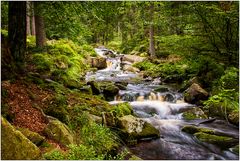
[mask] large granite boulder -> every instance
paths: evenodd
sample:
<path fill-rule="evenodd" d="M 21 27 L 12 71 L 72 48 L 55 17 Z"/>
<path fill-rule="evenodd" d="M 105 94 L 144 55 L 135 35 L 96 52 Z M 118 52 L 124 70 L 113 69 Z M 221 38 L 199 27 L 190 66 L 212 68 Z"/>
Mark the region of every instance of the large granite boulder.
<path fill-rule="evenodd" d="M 44 133 L 50 138 L 60 143 L 61 144 L 66 146 L 70 144 L 74 144 L 74 141 L 73 134 L 67 126 L 58 120 L 56 119 L 52 119 L 54 120 L 50 120 L 48 124 L 44 130 Z"/>
<path fill-rule="evenodd" d="M 127 65 L 124 65 L 122 66 L 122 70 L 130 72 L 135 72 L 133 73 L 140 72 L 140 71 L 138 68 L 134 67 L 131 65 L 125 64 Z"/>
<path fill-rule="evenodd" d="M 209 96 L 208 92 L 204 90 L 201 86 L 195 83 L 193 83 L 184 93 L 184 100 L 189 103 L 196 104 L 201 104 L 202 99 L 203 100 L 207 100 Z"/>
<path fill-rule="evenodd" d="M 41 156 L 39 148 L 28 139 L 19 131 L 14 128 L 7 120 L 2 117 L 1 118 L 1 159 L 6 160 L 28 160 L 41 159 Z"/>

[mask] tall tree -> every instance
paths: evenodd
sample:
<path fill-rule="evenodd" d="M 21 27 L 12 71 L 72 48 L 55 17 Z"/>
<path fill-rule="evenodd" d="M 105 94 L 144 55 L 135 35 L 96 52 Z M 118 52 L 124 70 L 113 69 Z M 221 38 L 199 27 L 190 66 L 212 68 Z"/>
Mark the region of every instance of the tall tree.
<path fill-rule="evenodd" d="M 34 11 L 35 21 L 36 37 L 36 45 L 39 47 L 43 47 L 46 43 L 46 37 L 44 24 L 44 20 L 42 15 L 41 15 L 42 13 L 41 2 L 34 2 Z"/>
<path fill-rule="evenodd" d="M 149 33 L 149 51 L 152 58 L 154 58 L 156 56 L 155 53 L 155 48 L 154 33 L 154 3 L 152 2 L 150 2 L 150 11 L 149 9 L 150 13 L 150 18 L 149 16 L 150 20 Z"/>
<path fill-rule="evenodd" d="M 27 12 L 26 17 L 26 21 L 27 25 L 26 23 L 27 30 L 26 28 L 27 32 L 27 35 L 31 35 L 31 30 L 30 17 L 30 2 L 26 2 L 27 4 L 26 3 L 27 7 L 27 11 L 25 12 Z"/>
<path fill-rule="evenodd" d="M 11 1 L 9 2 L 8 23 L 8 34 L 10 51 L 12 55 L 16 65 L 18 67 L 17 69 L 21 70 L 23 66 L 24 62 L 26 47 L 26 2 L 20 1 Z"/>
<path fill-rule="evenodd" d="M 33 2 L 30 2 L 30 9 L 31 13 L 30 11 L 31 15 L 31 35 L 36 35 L 35 24 L 34 10 Z"/>

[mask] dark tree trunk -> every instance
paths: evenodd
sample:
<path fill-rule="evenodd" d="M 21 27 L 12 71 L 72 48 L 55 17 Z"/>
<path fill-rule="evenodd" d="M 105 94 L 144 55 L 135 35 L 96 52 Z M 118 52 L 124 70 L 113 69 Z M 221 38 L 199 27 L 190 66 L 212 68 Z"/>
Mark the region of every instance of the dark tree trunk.
<path fill-rule="evenodd" d="M 36 44 L 38 47 L 42 47 L 45 46 L 46 42 L 46 37 L 44 24 L 44 20 L 41 14 L 41 10 L 40 5 L 41 2 L 34 2 L 34 7 L 35 21 L 36 37 Z"/>
<path fill-rule="evenodd" d="M 16 65 L 17 68 L 20 72 L 23 68 L 24 60 L 25 56 L 26 46 L 26 2 L 22 1 L 10 1 L 9 3 L 9 7 L 8 20 L 9 18 L 8 25 L 8 32 L 9 44 L 11 55 L 12 55 Z"/>
<path fill-rule="evenodd" d="M 154 23 L 153 25 L 154 21 L 153 23 L 154 13 L 154 3 L 151 3 L 150 6 L 150 20 L 149 35 L 150 39 L 149 44 L 149 51 L 152 58 L 154 58 L 156 56 L 155 53 L 155 48 L 154 33 Z"/>

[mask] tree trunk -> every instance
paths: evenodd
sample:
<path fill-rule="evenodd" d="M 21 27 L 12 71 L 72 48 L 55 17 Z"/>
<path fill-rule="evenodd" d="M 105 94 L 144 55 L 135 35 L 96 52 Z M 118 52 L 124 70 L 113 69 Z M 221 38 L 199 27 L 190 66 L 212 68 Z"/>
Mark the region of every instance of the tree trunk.
<path fill-rule="evenodd" d="M 27 26 L 26 24 L 27 30 L 26 28 L 27 32 L 27 35 L 31 35 L 31 32 L 30 27 L 31 29 L 30 20 L 30 14 L 31 16 L 30 9 L 30 2 L 27 1 L 26 4 L 27 2 L 26 6 L 27 4 L 27 9 L 26 13 L 27 11 L 26 16 L 26 20 Z"/>
<path fill-rule="evenodd" d="M 9 18 L 8 25 L 8 32 L 9 44 L 11 55 L 12 55 L 16 65 L 17 68 L 20 72 L 23 68 L 25 56 L 26 46 L 26 2 L 22 1 L 10 1 L 9 3 L 9 7 L 8 20 Z"/>
<path fill-rule="evenodd" d="M 149 51 L 152 58 L 156 57 L 155 53 L 155 49 L 154 34 L 154 23 L 153 25 L 154 21 L 153 23 L 154 13 L 154 3 L 151 3 L 150 6 L 150 20 L 149 35 L 150 39 L 149 44 Z"/>
<path fill-rule="evenodd" d="M 35 24 L 34 10 L 33 2 L 29 2 L 31 3 L 31 35 L 36 35 Z"/>
<path fill-rule="evenodd" d="M 46 42 L 46 37 L 44 24 L 44 20 L 41 14 L 41 10 L 40 5 L 41 2 L 34 2 L 34 7 L 35 21 L 36 37 L 36 45 L 37 47 L 41 47 L 45 46 Z"/>

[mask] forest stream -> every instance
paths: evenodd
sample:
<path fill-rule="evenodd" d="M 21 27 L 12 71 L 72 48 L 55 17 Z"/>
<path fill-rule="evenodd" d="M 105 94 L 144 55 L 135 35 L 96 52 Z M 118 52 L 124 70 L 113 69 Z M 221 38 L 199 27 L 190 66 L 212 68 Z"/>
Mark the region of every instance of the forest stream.
<path fill-rule="evenodd" d="M 156 139 L 145 139 L 140 141 L 137 145 L 129 146 L 131 152 L 143 159 L 165 160 L 168 159 L 189 159 L 191 160 L 196 159 L 200 160 L 213 159 L 232 159 L 236 160 L 240 157 L 231 151 L 231 149 L 221 150 L 218 146 L 201 142 L 192 135 L 186 133 L 181 130 L 185 125 L 194 125 L 211 129 L 226 136 L 230 136 L 237 139 L 239 138 L 238 132 L 238 128 L 222 120 L 215 119 L 211 121 L 207 121 L 206 119 L 184 120 L 182 116 L 183 112 L 196 107 L 196 105 L 184 102 L 182 93 L 177 92 L 177 89 L 167 84 L 161 84 L 159 79 L 149 80 L 144 79 L 137 73 L 135 73 L 121 70 L 121 64 L 123 63 L 132 64 L 129 62 L 122 62 L 121 58 L 122 56 L 112 52 L 116 56 L 112 57 L 109 57 L 103 54 L 109 49 L 101 48 L 96 48 L 95 50 L 98 55 L 107 59 L 107 68 L 93 72 L 87 73 L 86 80 L 122 82 L 127 82 L 128 84 L 125 90 L 120 90 L 114 100 L 109 102 L 111 104 L 116 104 L 122 102 L 129 102 L 132 107 L 136 116 L 143 119 L 151 124 L 160 131 L 160 138 Z M 139 83 L 133 83 L 136 80 L 142 79 Z M 161 87 L 161 92 L 157 92 L 155 91 Z"/>

